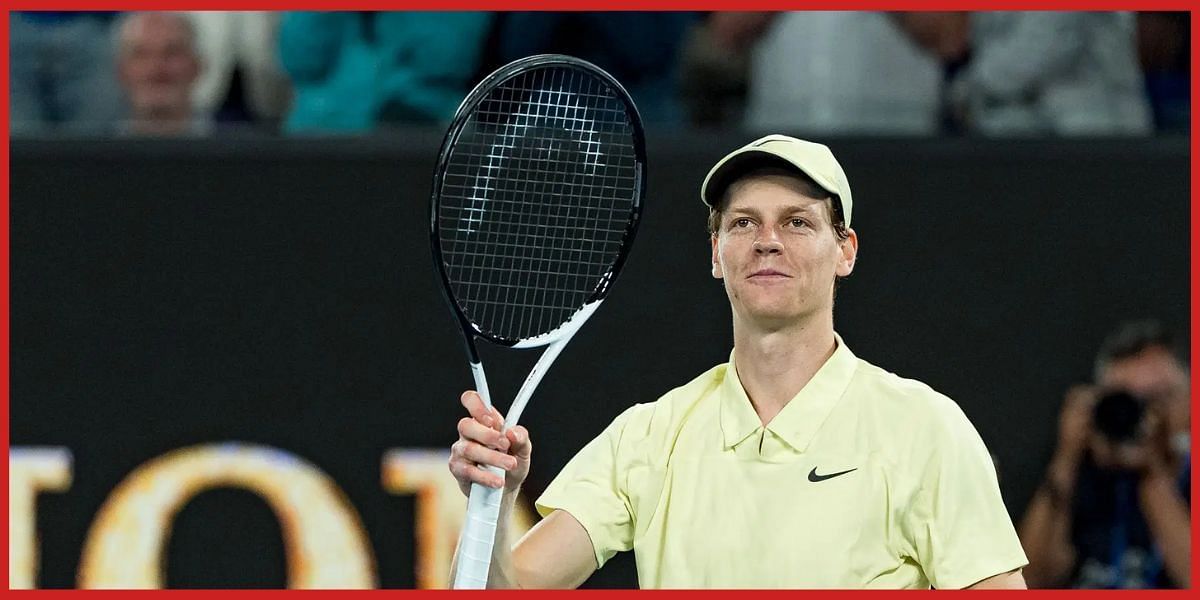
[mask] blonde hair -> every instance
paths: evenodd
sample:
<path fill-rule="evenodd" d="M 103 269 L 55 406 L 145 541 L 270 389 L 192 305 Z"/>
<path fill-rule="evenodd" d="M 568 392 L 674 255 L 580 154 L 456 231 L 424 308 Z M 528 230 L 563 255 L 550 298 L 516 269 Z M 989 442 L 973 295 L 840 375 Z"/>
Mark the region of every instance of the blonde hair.
<path fill-rule="evenodd" d="M 764 166 L 748 170 L 727 186 L 717 204 L 709 208 L 708 231 L 711 236 L 717 236 L 724 210 L 735 193 L 741 190 L 751 179 L 772 176 L 783 176 L 795 182 L 803 195 L 816 199 L 823 200 L 834 232 L 839 241 L 844 241 L 850 236 L 842 214 L 840 199 L 823 188 L 808 176 L 795 170 L 778 166 Z"/>

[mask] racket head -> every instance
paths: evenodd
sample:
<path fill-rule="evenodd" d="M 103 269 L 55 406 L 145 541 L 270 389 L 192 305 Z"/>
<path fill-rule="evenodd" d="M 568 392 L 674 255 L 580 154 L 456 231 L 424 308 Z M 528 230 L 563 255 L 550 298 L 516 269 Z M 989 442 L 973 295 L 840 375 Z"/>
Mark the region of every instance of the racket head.
<path fill-rule="evenodd" d="M 464 99 L 449 127 L 435 168 L 429 220 L 432 251 L 445 296 L 469 340 L 480 337 L 502 346 L 530 347 L 549 343 L 572 329 L 564 326 L 591 314 L 594 305 L 605 298 L 624 264 L 639 225 L 646 182 L 644 129 L 631 96 L 613 77 L 589 62 L 563 55 L 538 55 L 508 63 L 481 81 Z"/>

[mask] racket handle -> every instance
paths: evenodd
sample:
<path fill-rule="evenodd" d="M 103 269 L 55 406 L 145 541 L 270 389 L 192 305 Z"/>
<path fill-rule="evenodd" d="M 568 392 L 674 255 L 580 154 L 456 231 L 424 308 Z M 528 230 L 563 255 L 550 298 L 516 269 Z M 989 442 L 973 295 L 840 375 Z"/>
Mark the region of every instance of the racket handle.
<path fill-rule="evenodd" d="M 497 524 L 500 511 L 503 488 L 498 489 L 473 483 L 471 487 L 466 518 L 462 534 L 457 565 L 457 571 L 454 576 L 453 589 L 485 589 L 491 562 Z M 503 478 L 505 471 L 496 467 L 486 467 L 487 470 Z"/>

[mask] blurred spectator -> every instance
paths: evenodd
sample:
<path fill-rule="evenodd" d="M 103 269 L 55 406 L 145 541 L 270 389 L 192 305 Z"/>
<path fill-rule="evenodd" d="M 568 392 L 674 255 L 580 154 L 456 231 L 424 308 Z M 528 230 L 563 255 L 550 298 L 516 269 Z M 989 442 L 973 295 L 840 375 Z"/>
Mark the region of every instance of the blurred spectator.
<path fill-rule="evenodd" d="M 292 108 L 285 121 L 285 130 L 292 132 L 365 132 L 382 122 L 439 123 L 448 121 L 470 88 L 479 65 L 481 48 L 492 16 L 484 12 L 297 12 L 284 14 L 280 32 L 280 57 L 295 87 Z"/>
<path fill-rule="evenodd" d="M 686 35 L 680 59 L 680 94 L 687 120 L 691 125 L 703 127 L 719 127 L 742 122 L 748 86 L 749 54 L 741 47 L 734 47 L 718 37 L 720 33 L 711 25 L 716 13 L 711 13 L 692 25 Z"/>
<path fill-rule="evenodd" d="M 119 19 L 117 32 L 118 52 L 117 67 L 119 80 L 124 91 L 127 104 L 127 114 L 117 133 L 124 135 L 202 135 L 212 132 L 212 118 L 195 110 L 190 97 L 202 65 L 196 50 L 195 30 L 186 15 L 179 13 L 157 12 L 126 13 Z"/>
<path fill-rule="evenodd" d="M 1064 135 L 1143 135 L 1151 132 L 1151 118 L 1135 47 L 1135 18 L 1131 13 L 1101 12 L 1037 12 L 971 12 L 971 60 L 954 84 L 954 96 L 969 130 L 991 136 Z"/>
<path fill-rule="evenodd" d="M 937 135 L 941 126 L 943 62 L 955 60 L 965 51 L 966 19 L 963 13 L 886 13 L 853 11 L 771 13 L 713 13 L 708 20 L 713 41 L 733 53 L 749 50 L 751 54 L 745 126 L 759 130 L 784 130 L 815 134 Z"/>
<path fill-rule="evenodd" d="M 492 62 L 484 66 L 486 71 L 518 58 L 545 53 L 567 54 L 592 62 L 612 75 L 629 91 L 644 122 L 663 125 L 683 124 L 684 119 L 679 97 L 678 67 L 680 50 L 688 27 L 698 18 L 698 14 L 686 12 L 514 12 L 499 14 L 490 41 Z"/>
<path fill-rule="evenodd" d="M 119 112 L 119 92 L 113 76 L 112 12 L 11 12 L 9 16 L 10 52 L 10 133 L 15 136 L 60 131 L 83 133 L 108 131 L 116 120 Z"/>
<path fill-rule="evenodd" d="M 280 64 L 278 54 L 278 32 L 281 13 L 269 11 L 195 11 L 187 13 L 197 30 L 197 47 L 204 67 L 193 91 L 193 102 L 199 112 L 213 115 L 217 122 L 252 122 L 276 124 L 282 119 L 290 100 L 290 83 Z"/>
<path fill-rule="evenodd" d="M 1190 127 L 1190 12 L 1138 12 L 1137 17 L 1138 52 L 1156 128 L 1159 131 L 1188 132 Z"/>
<path fill-rule="evenodd" d="M 1095 386 L 1076 386 L 1067 393 L 1060 418 L 1058 443 L 1043 483 L 1036 492 L 1018 530 L 1030 562 L 1024 573 L 1030 587 L 1121 588 L 1185 588 L 1190 586 L 1190 407 L 1189 376 L 1185 360 L 1176 354 L 1175 342 L 1156 321 L 1126 323 L 1106 339 L 1096 359 Z"/>

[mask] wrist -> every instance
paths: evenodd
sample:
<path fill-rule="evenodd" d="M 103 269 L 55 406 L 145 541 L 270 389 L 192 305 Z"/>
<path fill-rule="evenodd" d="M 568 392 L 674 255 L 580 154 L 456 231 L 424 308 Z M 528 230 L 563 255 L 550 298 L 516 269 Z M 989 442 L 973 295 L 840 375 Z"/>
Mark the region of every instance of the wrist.
<path fill-rule="evenodd" d="M 1139 474 L 1139 479 L 1161 478 L 1168 482 L 1172 481 L 1177 470 L 1167 447 L 1147 442 L 1144 446 L 1145 459 L 1142 464 Z"/>
<path fill-rule="evenodd" d="M 1166 473 L 1155 470 L 1149 470 L 1138 480 L 1137 490 L 1139 505 L 1143 506 L 1143 510 L 1153 510 L 1147 506 L 1157 504 L 1154 500 L 1163 498 L 1165 494 L 1169 494 L 1173 492 L 1173 483 Z"/>
<path fill-rule="evenodd" d="M 1046 495 L 1052 508 L 1057 511 L 1070 510 L 1073 504 L 1074 496 L 1074 478 L 1062 476 L 1056 477 L 1052 474 L 1048 474 L 1046 478 L 1041 482 L 1040 488 Z"/>
<path fill-rule="evenodd" d="M 505 488 L 505 489 L 501 497 L 501 511 L 511 511 L 515 506 L 517 498 L 520 492 L 520 487 L 512 489 Z"/>
<path fill-rule="evenodd" d="M 1141 473 L 1138 481 L 1139 485 L 1139 489 L 1154 489 L 1164 485 L 1169 489 L 1174 486 L 1174 478 L 1164 464 L 1153 464 L 1148 466 Z"/>
<path fill-rule="evenodd" d="M 1056 449 L 1051 461 L 1051 465 L 1056 465 L 1060 468 L 1075 470 L 1082 461 L 1085 453 L 1086 445 L 1081 443 L 1068 443 L 1064 444 L 1060 443 Z"/>
<path fill-rule="evenodd" d="M 1050 481 L 1063 488 L 1073 488 L 1082 460 L 1082 453 L 1072 452 L 1057 452 L 1048 465 L 1045 480 Z"/>

